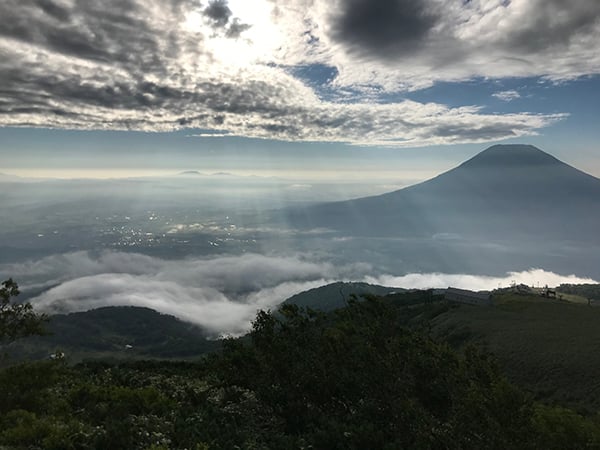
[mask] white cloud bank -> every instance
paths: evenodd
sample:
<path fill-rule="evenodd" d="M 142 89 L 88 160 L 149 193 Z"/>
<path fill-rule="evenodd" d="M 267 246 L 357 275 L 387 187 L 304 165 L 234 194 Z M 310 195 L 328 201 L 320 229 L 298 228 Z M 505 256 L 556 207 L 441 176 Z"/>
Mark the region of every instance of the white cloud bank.
<path fill-rule="evenodd" d="M 120 305 L 145 306 L 199 325 L 214 334 L 225 333 L 239 334 L 247 329 L 257 310 L 274 307 L 293 294 L 328 283 L 338 278 L 351 278 L 368 270 L 369 266 L 357 264 L 338 267 L 326 262 L 310 260 L 302 256 L 279 257 L 254 254 L 209 258 L 192 258 L 181 260 L 166 260 L 140 254 L 104 251 L 96 255 L 84 252 L 50 256 L 37 261 L 0 266 L 0 272 L 16 279 L 23 289 L 48 289 L 30 302 L 38 309 L 50 312 L 65 312 L 82 311 L 103 306 Z"/>
<path fill-rule="evenodd" d="M 471 275 L 463 274 L 426 273 L 426 274 L 417 273 L 400 276 L 385 275 L 376 277 L 369 276 L 365 278 L 367 282 L 386 286 L 421 289 L 454 287 L 473 290 L 491 290 L 501 287 L 507 287 L 514 283 L 532 286 L 549 286 L 554 287 L 564 283 L 580 284 L 585 283 L 598 283 L 594 280 L 589 278 L 582 278 L 575 275 L 561 275 L 541 269 L 532 269 L 521 272 L 510 272 L 506 275 L 501 277 Z"/>
<path fill-rule="evenodd" d="M 590 283 L 595 281 L 574 276 L 564 276 L 538 269 L 508 274 L 504 277 L 492 277 L 457 274 L 410 274 L 402 276 L 385 275 L 374 277 L 370 265 L 357 263 L 341 266 L 303 255 L 285 257 L 254 254 L 178 260 L 165 260 L 135 253 L 105 252 L 95 255 L 85 252 L 77 252 L 68 254 L 50 256 L 35 262 L 0 265 L 0 275 L 14 277 L 24 290 L 45 288 L 43 293 L 29 301 L 38 309 L 53 313 L 83 311 L 104 306 L 127 305 L 148 307 L 199 325 L 212 334 L 241 334 L 248 330 L 257 310 L 272 308 L 296 293 L 336 281 L 361 281 L 395 287 L 424 288 L 452 286 L 478 290 L 493 289 L 499 286 L 507 286 L 512 282 L 553 286 L 562 283 Z"/>
<path fill-rule="evenodd" d="M 442 104 L 402 100 L 380 103 L 374 101 L 386 93 L 418 89 L 440 81 L 459 81 L 481 77 L 541 76 L 557 81 L 600 72 L 600 57 L 596 49 L 600 36 L 600 3 L 595 0 L 473 0 L 466 2 L 446 0 L 251 0 L 199 2 L 195 0 L 109 0 L 101 2 L 62 0 L 6 0 L 0 3 L 0 125 L 87 129 L 127 129 L 163 131 L 187 128 L 218 130 L 227 135 L 298 141 L 320 141 L 396 147 L 491 141 L 531 135 L 561 119 L 566 114 L 484 113 L 478 105 L 452 108 Z M 331 79 L 309 80 L 298 78 L 295 69 L 317 65 L 331 69 Z M 328 100 L 320 94 L 319 85 L 334 93 Z"/>

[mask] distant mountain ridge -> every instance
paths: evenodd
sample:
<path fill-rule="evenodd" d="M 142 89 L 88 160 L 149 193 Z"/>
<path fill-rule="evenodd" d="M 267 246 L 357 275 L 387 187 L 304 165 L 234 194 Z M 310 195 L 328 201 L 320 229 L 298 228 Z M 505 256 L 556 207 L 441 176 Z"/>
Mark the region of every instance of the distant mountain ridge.
<path fill-rule="evenodd" d="M 530 145 L 494 145 L 453 169 L 425 182 L 382 195 L 319 205 L 302 209 L 288 210 L 286 220 L 300 228 L 328 228 L 353 235 L 420 237 L 455 234 L 463 236 L 505 238 L 536 236 L 566 240 L 574 239 L 600 241 L 600 180 L 573 167 Z"/>
<path fill-rule="evenodd" d="M 15 175 L 8 174 L 2 173 L 0 171 L 0 182 L 6 183 L 15 182 L 22 182 L 27 180 L 28 179 Z"/>
<path fill-rule="evenodd" d="M 206 174 L 196 170 L 186 170 L 188 171 L 183 171 L 178 173 L 177 175 L 180 176 L 206 176 Z"/>

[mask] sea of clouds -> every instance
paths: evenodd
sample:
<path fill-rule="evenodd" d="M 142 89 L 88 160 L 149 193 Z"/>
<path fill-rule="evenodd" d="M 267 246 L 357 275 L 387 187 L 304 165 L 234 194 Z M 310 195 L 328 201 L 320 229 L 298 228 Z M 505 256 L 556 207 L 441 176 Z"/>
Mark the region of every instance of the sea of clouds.
<path fill-rule="evenodd" d="M 503 276 L 480 276 L 464 274 L 425 273 L 373 275 L 373 267 L 367 263 L 335 264 L 311 254 L 279 255 L 246 254 L 239 256 L 221 256 L 206 258 L 166 259 L 135 253 L 105 251 L 97 253 L 84 251 L 49 256 L 35 261 L 0 265 L 0 278 L 14 277 L 25 293 L 29 291 L 38 293 L 29 300 L 37 310 L 53 313 L 82 311 L 105 306 L 127 305 L 148 307 L 199 325 L 212 335 L 238 335 L 247 331 L 258 310 L 275 308 L 284 300 L 297 293 L 336 281 L 360 281 L 387 286 L 409 288 L 457 287 L 476 290 L 489 290 L 509 285 L 514 282 L 530 285 L 553 286 L 563 283 L 595 283 L 592 279 L 558 274 L 540 269 L 532 269 L 520 272 L 510 272 Z"/>

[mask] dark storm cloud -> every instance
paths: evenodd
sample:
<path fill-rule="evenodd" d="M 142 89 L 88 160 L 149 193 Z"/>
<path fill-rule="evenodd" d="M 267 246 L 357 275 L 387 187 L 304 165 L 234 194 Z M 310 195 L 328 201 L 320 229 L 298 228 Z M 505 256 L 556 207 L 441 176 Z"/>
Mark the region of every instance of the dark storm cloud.
<path fill-rule="evenodd" d="M 438 20 L 437 14 L 428 6 L 424 0 L 345 0 L 341 2 L 342 10 L 334 20 L 333 27 L 333 38 L 344 43 L 352 49 L 363 53 L 367 52 L 386 57 L 411 53 L 427 36 Z"/>

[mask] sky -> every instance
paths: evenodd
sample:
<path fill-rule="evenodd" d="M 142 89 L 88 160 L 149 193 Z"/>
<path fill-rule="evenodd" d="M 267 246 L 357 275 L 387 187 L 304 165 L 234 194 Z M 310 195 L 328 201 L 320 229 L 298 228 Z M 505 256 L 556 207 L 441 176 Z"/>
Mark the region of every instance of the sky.
<path fill-rule="evenodd" d="M 599 116 L 600 110 L 600 2 L 596 0 L 110 0 L 3 0 L 0 4 L 0 173 L 27 176 L 95 177 L 159 174 L 188 170 L 225 171 L 243 174 L 280 175 L 292 178 L 349 178 L 424 179 L 455 166 L 493 143 L 530 143 L 589 173 L 600 176 Z"/>

